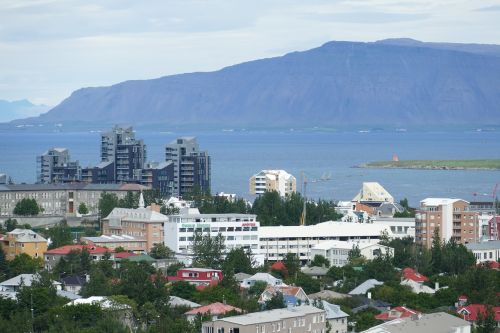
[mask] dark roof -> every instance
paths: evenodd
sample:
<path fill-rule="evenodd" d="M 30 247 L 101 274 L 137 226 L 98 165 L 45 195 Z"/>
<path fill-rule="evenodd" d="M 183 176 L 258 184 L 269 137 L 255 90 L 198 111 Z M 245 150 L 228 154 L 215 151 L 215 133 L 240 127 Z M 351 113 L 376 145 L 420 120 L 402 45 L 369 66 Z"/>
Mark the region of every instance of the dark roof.
<path fill-rule="evenodd" d="M 77 183 L 65 183 L 59 184 L 14 184 L 0 185 L 0 191 L 39 191 L 62 190 L 92 190 L 115 191 L 144 190 L 149 188 L 139 184 L 99 184 Z"/>
<path fill-rule="evenodd" d="M 85 277 L 80 276 L 76 275 L 71 275 L 73 276 L 68 276 L 60 279 L 61 282 L 65 285 L 76 285 L 81 286 L 85 285 L 86 281 Z"/>

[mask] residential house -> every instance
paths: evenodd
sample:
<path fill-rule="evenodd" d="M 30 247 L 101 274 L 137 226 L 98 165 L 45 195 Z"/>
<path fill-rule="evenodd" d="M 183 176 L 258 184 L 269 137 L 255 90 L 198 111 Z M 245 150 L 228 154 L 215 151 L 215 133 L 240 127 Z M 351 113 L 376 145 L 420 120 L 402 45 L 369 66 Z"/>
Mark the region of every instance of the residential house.
<path fill-rule="evenodd" d="M 401 318 L 406 318 L 411 317 L 417 315 L 421 315 L 421 312 L 408 308 L 404 306 L 399 306 L 391 309 L 385 312 L 379 314 L 374 317 L 378 320 L 388 321 Z"/>
<path fill-rule="evenodd" d="M 259 281 L 267 283 L 267 285 L 274 286 L 286 286 L 281 279 L 277 278 L 276 278 L 270 274 L 266 273 L 257 273 L 246 279 L 244 279 L 240 286 L 243 288 L 249 288 L 256 284 L 255 283 Z"/>
<path fill-rule="evenodd" d="M 60 281 L 63 285 L 64 290 L 68 291 L 72 293 L 79 294 L 81 290 L 86 283 L 87 281 L 85 276 L 73 275 L 69 276 L 67 276 L 60 279 Z"/>
<path fill-rule="evenodd" d="M 185 313 L 186 316 L 189 321 L 193 321 L 197 315 L 211 315 L 214 320 L 218 318 L 218 316 L 226 315 L 227 313 L 231 313 L 235 312 L 238 313 L 242 313 L 242 310 L 238 308 L 224 303 L 217 302 L 207 305 L 198 307 L 191 310 Z"/>
<path fill-rule="evenodd" d="M 124 234 L 122 235 L 111 235 L 109 236 L 105 235 L 94 237 L 81 237 L 80 241 L 90 245 L 108 248 L 113 251 L 117 248 L 120 247 L 128 251 L 139 253 L 144 253 L 148 251 L 147 244 L 147 239 L 142 237 L 136 237 Z"/>
<path fill-rule="evenodd" d="M 302 306 L 298 307 L 291 307 L 251 313 L 243 315 L 233 316 L 202 323 L 202 333 L 263 333 L 276 332 L 299 333 L 307 332 L 314 333 L 321 333 L 326 332 L 326 324 L 325 311 L 312 306 Z"/>
<path fill-rule="evenodd" d="M 169 282 L 184 281 L 188 282 L 198 288 L 204 288 L 208 286 L 218 285 L 222 281 L 223 277 L 223 271 L 219 270 L 207 268 L 183 268 L 178 270 L 177 271 L 176 276 L 169 276 L 168 279 Z"/>
<path fill-rule="evenodd" d="M 304 267 L 301 269 L 302 273 L 311 277 L 314 279 L 320 279 L 326 276 L 328 272 L 329 269 L 325 267 L 322 267 L 315 266 L 311 267 Z"/>
<path fill-rule="evenodd" d="M 326 311 L 325 318 L 329 322 L 330 326 L 330 332 L 335 333 L 348 333 L 348 319 L 349 315 L 341 310 L 339 305 L 328 303 L 326 300 L 321 301 L 322 307 Z"/>
<path fill-rule="evenodd" d="M 470 304 L 465 306 L 459 307 L 456 312 L 465 320 L 476 326 L 478 320 L 482 317 L 487 315 L 488 307 L 483 304 Z M 497 329 L 500 330 L 500 306 L 490 308 L 493 312 L 494 320 L 495 320 Z"/>
<path fill-rule="evenodd" d="M 436 312 L 438 313 L 424 314 L 420 316 L 415 316 L 397 319 L 378 325 L 361 332 L 362 333 L 420 333 L 424 332 L 433 333 L 471 333 L 471 326 L 468 322 L 444 312 Z"/>
<path fill-rule="evenodd" d="M 241 272 L 234 274 L 234 279 L 241 285 L 242 282 L 246 279 L 250 278 L 252 275 L 245 273 Z"/>
<path fill-rule="evenodd" d="M 301 287 L 291 286 L 267 286 L 260 296 L 258 302 L 259 303 L 263 304 L 270 300 L 274 296 L 278 293 L 282 293 L 285 303 L 286 304 L 290 304 L 294 306 L 298 306 L 306 304 L 311 304 L 311 302 L 307 295 Z"/>
<path fill-rule="evenodd" d="M 194 302 L 175 296 L 171 296 L 169 297 L 169 301 L 168 303 L 170 307 L 180 307 L 197 308 L 201 306 L 200 304 Z"/>
<path fill-rule="evenodd" d="M 43 256 L 43 254 L 47 249 L 47 240 L 37 233 L 29 229 L 15 229 L 6 234 L 0 241 L 7 260 L 13 260 L 18 255 L 24 253 L 33 258 L 38 258 Z"/>
<path fill-rule="evenodd" d="M 249 180 L 249 189 L 250 193 L 256 195 L 260 195 L 264 193 L 273 191 L 278 192 L 280 196 L 284 197 L 292 193 L 296 192 L 296 178 L 292 175 L 288 173 L 284 170 L 263 170 L 258 173 L 252 176 Z"/>
<path fill-rule="evenodd" d="M 352 295 L 363 295 L 367 294 L 368 291 L 378 285 L 383 285 L 383 282 L 381 282 L 375 279 L 370 279 L 365 281 L 352 290 L 347 294 Z"/>
<path fill-rule="evenodd" d="M 91 259 L 95 261 L 102 260 L 107 256 L 111 256 L 111 253 L 109 249 L 103 247 L 84 245 L 76 244 L 78 245 L 67 245 L 57 248 L 46 251 L 44 255 L 45 261 L 45 269 L 50 270 L 54 268 L 61 258 L 66 257 L 70 252 L 75 251 L 86 251 L 90 254 Z"/>
<path fill-rule="evenodd" d="M 33 284 L 32 283 L 41 277 L 37 274 L 21 274 L 0 283 L 0 291 L 9 292 L 18 292 L 20 288 L 24 286 L 29 287 Z M 52 283 L 57 290 L 62 290 L 61 283 L 56 281 Z"/>
<path fill-rule="evenodd" d="M 487 241 L 480 243 L 470 243 L 465 245 L 468 250 L 472 251 L 476 259 L 476 263 L 491 262 L 500 262 L 500 239 L 495 241 Z"/>
<path fill-rule="evenodd" d="M 439 288 L 439 283 L 436 283 L 435 289 L 428 286 L 424 285 L 424 282 L 429 280 L 427 277 L 417 272 L 413 269 L 409 267 L 402 269 L 401 280 L 401 285 L 405 285 L 410 287 L 414 293 L 421 293 L 434 294 Z"/>
<path fill-rule="evenodd" d="M 350 295 L 341 293 L 326 289 L 319 292 L 311 294 L 308 295 L 309 299 L 314 300 L 318 299 L 322 300 L 335 299 L 341 299 L 353 297 Z"/>
<path fill-rule="evenodd" d="M 369 260 L 372 260 L 381 256 L 394 256 L 394 248 L 379 244 L 377 240 L 353 241 L 347 241 L 331 240 L 329 241 L 325 241 L 315 245 L 310 249 L 312 258 L 317 255 L 320 255 L 324 257 L 330 262 L 330 266 L 342 267 L 348 263 L 349 252 L 355 247 L 359 248 L 362 256 Z"/>

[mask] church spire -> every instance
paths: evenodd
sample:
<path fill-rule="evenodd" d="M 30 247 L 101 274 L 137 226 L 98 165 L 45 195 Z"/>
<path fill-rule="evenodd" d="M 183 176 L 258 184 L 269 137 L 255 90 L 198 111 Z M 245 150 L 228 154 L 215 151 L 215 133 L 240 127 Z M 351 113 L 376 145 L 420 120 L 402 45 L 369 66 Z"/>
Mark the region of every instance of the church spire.
<path fill-rule="evenodd" d="M 145 208 L 145 204 L 143 194 L 141 190 L 139 200 L 139 208 Z"/>

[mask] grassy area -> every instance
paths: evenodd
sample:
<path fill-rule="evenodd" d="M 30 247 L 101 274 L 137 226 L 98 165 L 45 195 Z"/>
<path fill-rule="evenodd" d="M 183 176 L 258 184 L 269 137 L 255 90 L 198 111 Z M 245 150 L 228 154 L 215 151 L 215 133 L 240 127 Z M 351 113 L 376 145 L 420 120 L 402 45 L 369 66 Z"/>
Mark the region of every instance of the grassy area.
<path fill-rule="evenodd" d="M 420 169 L 452 169 L 450 170 L 473 169 L 500 170 L 500 159 L 494 160 L 488 160 L 483 160 L 415 160 L 393 161 L 377 161 L 359 165 L 363 168 L 397 168 Z"/>

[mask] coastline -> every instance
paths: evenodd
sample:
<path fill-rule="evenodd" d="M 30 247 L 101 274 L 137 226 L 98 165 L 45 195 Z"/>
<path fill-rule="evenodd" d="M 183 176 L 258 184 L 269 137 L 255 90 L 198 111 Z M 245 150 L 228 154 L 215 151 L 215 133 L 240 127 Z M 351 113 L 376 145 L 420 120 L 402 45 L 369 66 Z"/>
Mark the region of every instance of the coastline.
<path fill-rule="evenodd" d="M 354 168 L 373 169 L 397 169 L 430 170 L 463 170 L 486 171 L 500 171 L 500 160 L 410 160 L 406 161 L 378 161 L 365 163 L 354 166 Z"/>

